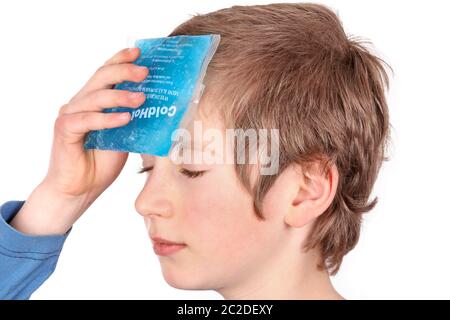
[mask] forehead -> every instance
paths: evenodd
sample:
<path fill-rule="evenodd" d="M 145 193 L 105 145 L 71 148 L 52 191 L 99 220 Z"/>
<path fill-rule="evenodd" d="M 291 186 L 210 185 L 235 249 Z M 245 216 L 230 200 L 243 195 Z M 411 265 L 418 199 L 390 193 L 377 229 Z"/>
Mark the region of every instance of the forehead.
<path fill-rule="evenodd" d="M 199 105 L 196 113 L 194 118 L 185 129 L 189 132 L 191 140 L 191 147 L 193 149 L 196 144 L 192 143 L 198 139 L 207 139 L 205 136 L 205 132 L 209 129 L 217 130 L 223 136 L 225 133 L 225 129 L 224 122 L 221 118 L 216 106 L 212 103 L 209 103 L 210 99 L 202 99 Z M 148 154 L 140 154 L 140 156 L 143 161 L 153 159 L 155 156 Z M 207 140 L 201 142 L 202 150 L 209 144 Z M 203 134 L 199 136 L 198 134 L 195 134 L 199 132 Z M 201 131 L 194 131 L 199 130 L 201 126 Z"/>

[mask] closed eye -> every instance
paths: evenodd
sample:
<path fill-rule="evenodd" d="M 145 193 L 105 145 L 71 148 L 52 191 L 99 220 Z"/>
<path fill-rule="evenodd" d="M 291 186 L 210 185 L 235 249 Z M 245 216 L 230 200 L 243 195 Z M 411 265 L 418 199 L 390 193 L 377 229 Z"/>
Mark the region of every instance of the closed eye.
<path fill-rule="evenodd" d="M 182 168 L 178 171 L 189 178 L 196 178 L 202 176 L 205 172 L 206 174 L 206 170 L 200 171 L 194 171 L 188 170 L 184 168 Z M 148 166 L 150 167 L 143 167 L 139 169 L 138 174 L 142 174 L 140 173 L 151 171 L 153 168 L 153 166 Z"/>
<path fill-rule="evenodd" d="M 190 178 L 196 178 L 201 176 L 207 171 L 194 171 L 188 170 L 184 168 L 181 168 L 180 171 L 181 173 Z"/>
<path fill-rule="evenodd" d="M 149 171 L 153 169 L 153 166 L 149 166 L 151 167 L 141 167 L 137 173 L 140 174 L 144 172 L 145 172 Z"/>

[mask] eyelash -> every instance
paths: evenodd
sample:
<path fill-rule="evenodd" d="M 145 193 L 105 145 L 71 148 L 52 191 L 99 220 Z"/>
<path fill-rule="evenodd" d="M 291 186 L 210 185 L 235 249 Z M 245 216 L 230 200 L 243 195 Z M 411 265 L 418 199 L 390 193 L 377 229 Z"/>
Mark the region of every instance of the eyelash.
<path fill-rule="evenodd" d="M 207 171 L 191 171 L 183 168 L 179 170 L 181 171 L 180 172 L 189 178 L 196 178 L 201 176 Z M 139 169 L 138 174 L 152 170 L 154 168 L 151 166 L 149 167 L 144 167 Z"/>

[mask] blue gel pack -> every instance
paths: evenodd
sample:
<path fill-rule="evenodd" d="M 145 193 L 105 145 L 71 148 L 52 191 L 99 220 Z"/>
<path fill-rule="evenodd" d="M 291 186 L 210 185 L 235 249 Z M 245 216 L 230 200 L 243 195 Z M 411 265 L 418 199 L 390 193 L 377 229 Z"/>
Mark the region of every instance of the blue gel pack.
<path fill-rule="evenodd" d="M 172 134 L 176 129 L 187 126 L 194 116 L 204 88 L 203 79 L 208 65 L 217 48 L 220 41 L 220 35 L 210 34 L 208 35 L 184 35 L 160 38 L 140 39 L 135 41 L 134 46 L 140 48 L 142 54 L 132 63 L 149 68 L 149 74 L 145 80 L 139 83 L 127 81 L 115 85 L 115 89 L 127 90 L 137 92 L 144 92 L 146 96 L 145 103 L 138 108 L 120 107 L 102 109 L 104 113 L 129 111 L 132 119 L 125 126 L 91 131 L 85 136 L 84 149 L 97 149 L 139 153 L 161 156 L 167 156 L 172 146 Z"/>

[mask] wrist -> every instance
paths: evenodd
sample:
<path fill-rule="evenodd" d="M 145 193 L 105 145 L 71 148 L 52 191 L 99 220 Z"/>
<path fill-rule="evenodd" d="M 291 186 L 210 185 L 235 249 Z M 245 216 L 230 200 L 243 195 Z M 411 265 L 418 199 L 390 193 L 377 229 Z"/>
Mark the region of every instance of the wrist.
<path fill-rule="evenodd" d="M 87 209 L 86 204 L 86 197 L 72 197 L 59 194 L 44 183 L 40 183 L 32 192 L 10 223 L 14 229 L 25 234 L 38 236 L 41 235 L 62 235 L 66 233 L 83 213 Z"/>

